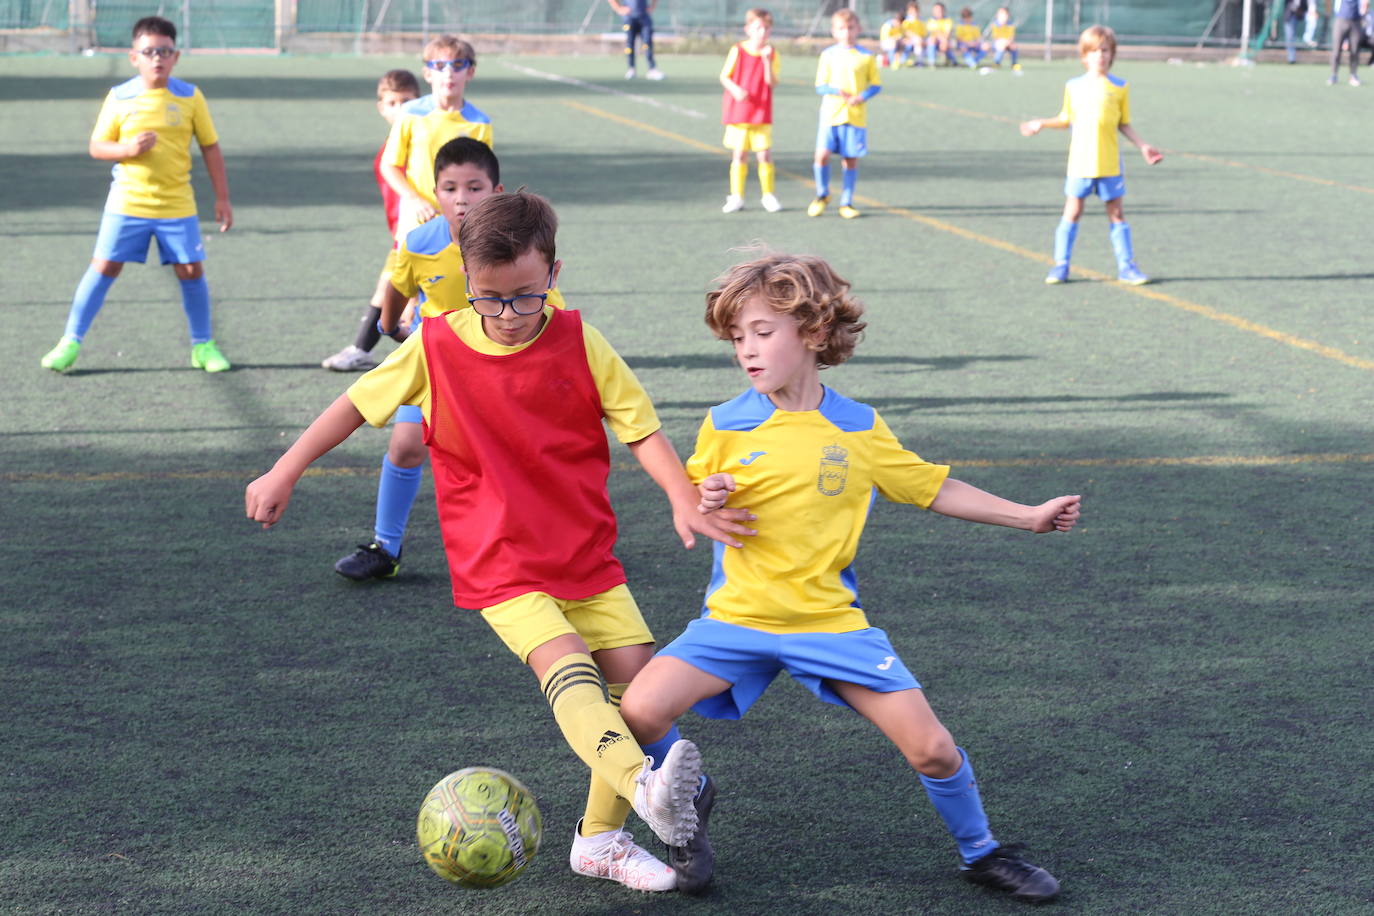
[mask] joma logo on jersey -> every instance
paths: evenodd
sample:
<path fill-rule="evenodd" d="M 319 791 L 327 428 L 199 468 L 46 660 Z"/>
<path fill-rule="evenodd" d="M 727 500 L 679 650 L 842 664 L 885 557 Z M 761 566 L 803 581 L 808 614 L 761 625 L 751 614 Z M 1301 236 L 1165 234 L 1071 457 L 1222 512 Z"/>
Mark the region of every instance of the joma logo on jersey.
<path fill-rule="evenodd" d="M 427 284 L 432 285 L 445 278 L 445 275 L 434 275 L 436 276 L 428 277 L 423 281 Z"/>
<path fill-rule="evenodd" d="M 832 496 L 841 494 L 845 489 L 848 469 L 847 450 L 837 445 L 823 447 L 819 467 L 817 486 L 821 493 Z"/>
<path fill-rule="evenodd" d="M 599 740 L 597 744 L 596 751 L 598 758 L 602 757 L 606 749 L 617 743 L 623 742 L 629 739 L 624 735 L 608 729 Z"/>

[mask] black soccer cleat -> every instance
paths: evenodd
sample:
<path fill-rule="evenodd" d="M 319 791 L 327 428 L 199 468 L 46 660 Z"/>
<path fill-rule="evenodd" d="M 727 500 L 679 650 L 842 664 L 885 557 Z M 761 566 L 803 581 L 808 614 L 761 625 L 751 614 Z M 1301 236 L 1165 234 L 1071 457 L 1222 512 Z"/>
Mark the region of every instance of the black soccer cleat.
<path fill-rule="evenodd" d="M 703 893 L 709 884 L 713 873 L 714 853 L 708 838 L 708 821 L 715 801 L 716 791 L 714 782 L 709 775 L 703 775 L 703 784 L 694 801 L 698 819 L 696 834 L 683 846 L 668 846 L 668 861 L 677 876 L 677 891 L 692 895 Z"/>
<path fill-rule="evenodd" d="M 1027 861 L 1018 845 L 1000 846 L 991 853 L 961 868 L 961 872 L 968 881 L 1008 893 L 1015 899 L 1036 903 L 1052 900 L 1061 890 L 1058 881 L 1046 870 Z"/>
<path fill-rule="evenodd" d="M 375 541 L 365 545 L 360 545 L 357 551 L 340 559 L 334 566 L 335 571 L 345 577 L 358 581 L 363 581 L 375 578 L 388 578 L 395 577 L 399 571 L 400 557 L 392 555 Z"/>

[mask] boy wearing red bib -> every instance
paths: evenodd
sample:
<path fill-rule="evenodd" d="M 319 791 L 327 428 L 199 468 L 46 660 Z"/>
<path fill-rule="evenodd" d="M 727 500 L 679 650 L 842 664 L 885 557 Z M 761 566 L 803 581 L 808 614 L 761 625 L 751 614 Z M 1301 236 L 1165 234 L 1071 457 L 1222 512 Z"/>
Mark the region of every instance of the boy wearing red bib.
<path fill-rule="evenodd" d="M 573 311 L 560 311 L 546 303 L 562 265 L 555 257 L 556 215 L 543 197 L 519 192 L 487 196 L 466 214 L 458 232 L 470 307 L 433 315 L 378 367 L 360 378 L 315 421 L 267 474 L 250 484 L 245 495 L 246 515 L 269 526 L 279 520 L 304 469 L 367 421 L 380 427 L 402 403 L 419 407 L 433 468 L 439 518 L 457 606 L 481 609 L 482 618 L 535 674 L 568 743 L 593 772 L 586 807 L 575 833 L 569 864 L 577 874 L 614 880 L 638 890 L 665 891 L 678 886 L 681 875 L 635 844 L 621 827 L 631 807 L 669 847 L 684 849 L 709 810 L 697 797 L 701 783 L 699 751 L 674 731 L 642 748 L 619 714 L 619 696 L 652 655 L 654 643 L 613 552 L 617 531 L 606 488 L 610 465 L 603 419 L 669 497 L 678 534 L 688 548 L 698 534 L 738 547 L 747 510 L 720 519 L 697 512 L 695 491 L 638 380 L 601 335 Z"/>
<path fill-rule="evenodd" d="M 769 212 L 778 212 L 782 207 L 775 194 L 775 171 L 771 156 L 772 96 L 779 69 L 779 57 L 768 41 L 772 25 L 772 14 L 760 7 L 747 10 L 745 28 L 746 40 L 732 47 L 720 75 L 720 82 L 725 91 L 722 100 L 722 122 L 725 126 L 724 145 L 733 152 L 730 172 L 729 195 L 722 209 L 726 214 L 743 209 L 743 196 L 748 170 L 748 152 L 756 153 L 762 207 Z"/>

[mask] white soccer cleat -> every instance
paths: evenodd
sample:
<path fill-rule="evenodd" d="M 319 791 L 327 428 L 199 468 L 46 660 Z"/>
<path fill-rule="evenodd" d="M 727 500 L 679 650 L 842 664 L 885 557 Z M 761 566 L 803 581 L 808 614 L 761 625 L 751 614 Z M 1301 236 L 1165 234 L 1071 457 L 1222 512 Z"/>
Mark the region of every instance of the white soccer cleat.
<path fill-rule="evenodd" d="M 570 852 L 570 867 L 576 873 L 584 876 L 613 880 L 635 890 L 650 892 L 670 891 L 676 888 L 676 874 L 672 868 L 635 843 L 631 834 L 623 830 L 610 831 L 587 837 L 580 836 L 581 819 L 579 820 Z"/>
<path fill-rule="evenodd" d="M 743 209 L 744 203 L 742 197 L 735 195 L 729 195 L 722 207 L 722 213 L 731 213 L 739 211 Z"/>
<path fill-rule="evenodd" d="M 652 68 L 647 71 L 646 77 L 650 80 L 659 81 L 665 79 L 665 75 L 661 71 L 656 68 Z"/>
<path fill-rule="evenodd" d="M 637 785 L 632 802 L 634 810 L 662 841 L 670 846 L 685 846 L 695 834 L 698 820 L 694 799 L 700 780 L 701 761 L 699 749 L 690 741 L 683 739 L 674 743 L 665 756 L 662 765 L 656 770 L 651 769 L 653 759 L 647 756 L 642 772 L 636 779 Z"/>
<path fill-rule="evenodd" d="M 636 78 L 637 74 L 635 68 L 629 68 L 626 72 L 624 78 L 627 80 L 632 80 Z"/>
<path fill-rule="evenodd" d="M 775 213 L 783 210 L 782 205 L 776 196 L 772 194 L 765 194 L 761 196 L 760 202 L 763 209 L 768 212 Z"/>
<path fill-rule="evenodd" d="M 344 372 L 363 371 L 373 368 L 377 365 L 377 360 L 369 353 L 352 344 L 323 360 L 321 364 L 323 368 Z"/>

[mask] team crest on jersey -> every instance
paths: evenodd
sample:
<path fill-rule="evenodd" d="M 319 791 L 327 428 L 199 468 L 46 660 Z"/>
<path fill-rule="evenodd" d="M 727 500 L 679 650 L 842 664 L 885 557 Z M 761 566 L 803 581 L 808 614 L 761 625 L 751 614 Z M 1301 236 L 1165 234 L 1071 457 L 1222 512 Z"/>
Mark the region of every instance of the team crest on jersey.
<path fill-rule="evenodd" d="M 172 102 L 166 105 L 165 116 L 167 126 L 178 126 L 181 122 L 181 114 L 178 106 Z"/>
<path fill-rule="evenodd" d="M 837 445 L 822 447 L 822 456 L 820 461 L 817 485 L 819 491 L 826 495 L 832 496 L 841 494 L 845 489 L 848 469 L 847 450 Z"/>

